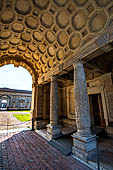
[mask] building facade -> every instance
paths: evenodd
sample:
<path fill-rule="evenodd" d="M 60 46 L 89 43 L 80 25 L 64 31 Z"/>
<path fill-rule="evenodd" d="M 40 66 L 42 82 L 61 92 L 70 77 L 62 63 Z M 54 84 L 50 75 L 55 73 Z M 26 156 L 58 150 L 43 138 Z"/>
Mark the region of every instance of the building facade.
<path fill-rule="evenodd" d="M 23 90 L 19 90 L 6 88 L 0 88 L 0 110 L 30 110 L 31 108 L 32 95 L 32 91 Z"/>
<path fill-rule="evenodd" d="M 8 0 L 6 1 L 0 1 L 0 66 L 12 64 L 16 67 L 22 66 L 28 70 L 32 76 L 33 83 L 32 88 L 32 107 L 33 129 L 47 128 L 47 136 L 50 140 L 56 138 L 62 135 L 62 126 L 72 127 L 76 129 L 77 132 L 73 134 L 73 145 L 72 149 L 74 155 L 87 162 L 96 152 L 96 138 L 90 129 L 93 127 L 103 127 L 107 133 L 113 134 L 113 55 L 113 1 L 109 0 L 27 0 Z"/>

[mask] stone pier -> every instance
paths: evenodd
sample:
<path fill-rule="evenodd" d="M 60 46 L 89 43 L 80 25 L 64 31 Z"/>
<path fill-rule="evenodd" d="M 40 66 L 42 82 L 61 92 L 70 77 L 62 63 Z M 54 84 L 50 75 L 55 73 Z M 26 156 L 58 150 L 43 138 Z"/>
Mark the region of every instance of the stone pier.
<path fill-rule="evenodd" d="M 61 136 L 61 125 L 58 124 L 58 86 L 57 82 L 56 77 L 52 76 L 51 79 L 50 95 L 50 124 L 47 125 L 47 134 L 48 138 L 53 139 L 57 138 L 57 137 Z"/>
<path fill-rule="evenodd" d="M 73 138 L 73 146 L 72 150 L 74 155 L 87 162 L 96 152 L 96 137 L 91 134 L 91 129 L 90 131 L 91 124 L 90 113 L 89 109 L 88 98 L 86 82 L 85 74 L 83 66 L 84 65 L 80 62 L 74 64 L 74 86 L 75 104 L 76 124 L 77 128 L 77 132 L 72 136 Z"/>

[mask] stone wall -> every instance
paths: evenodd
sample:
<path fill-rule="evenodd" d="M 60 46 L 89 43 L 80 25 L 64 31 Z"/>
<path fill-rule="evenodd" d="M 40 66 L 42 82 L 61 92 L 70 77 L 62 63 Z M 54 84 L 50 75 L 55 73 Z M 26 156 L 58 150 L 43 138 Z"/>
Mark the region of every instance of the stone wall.
<path fill-rule="evenodd" d="M 6 109 L 10 110 L 14 109 L 12 110 L 23 109 L 31 109 L 31 105 L 32 91 L 31 94 L 26 92 L 27 93 L 21 93 L 23 92 L 19 93 L 15 92 L 17 91 L 13 92 L 8 92 L 4 90 L 5 91 L 0 91 L 0 110 Z M 6 105 L 3 103 L 6 102 Z"/>
<path fill-rule="evenodd" d="M 100 93 L 102 98 L 102 102 L 104 113 L 104 117 L 106 125 L 107 127 L 111 121 L 112 123 L 113 121 L 113 90 L 112 75 L 111 73 L 107 73 L 102 76 L 95 78 L 91 80 L 87 81 L 88 92 L 89 96 L 91 94 L 96 94 Z M 76 124 L 75 115 L 76 117 L 75 109 L 74 92 L 74 87 L 72 84 L 71 86 L 65 87 L 59 89 L 59 119 L 60 117 L 62 118 L 62 122 L 64 125 L 71 126 L 75 126 Z"/>
<path fill-rule="evenodd" d="M 111 73 L 108 73 L 102 76 L 89 81 L 88 82 L 88 93 L 90 94 L 101 93 L 103 106 L 104 112 L 107 112 L 104 114 L 106 121 L 107 119 L 108 123 L 109 125 L 109 122 L 113 122 L 113 90 L 112 75 Z M 93 89 L 93 93 L 91 92 Z"/>
<path fill-rule="evenodd" d="M 73 86 L 69 86 L 67 87 L 59 88 L 59 119 L 60 123 L 61 123 L 66 126 L 75 126 L 75 113 L 74 98 L 74 88 Z"/>

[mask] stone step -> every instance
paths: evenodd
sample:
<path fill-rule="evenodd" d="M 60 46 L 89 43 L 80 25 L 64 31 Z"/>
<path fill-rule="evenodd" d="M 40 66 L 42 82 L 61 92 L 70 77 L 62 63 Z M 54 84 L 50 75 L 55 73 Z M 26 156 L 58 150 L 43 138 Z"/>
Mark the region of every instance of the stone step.
<path fill-rule="evenodd" d="M 105 128 L 97 126 L 95 126 L 91 128 L 92 133 L 95 134 L 100 137 L 103 136 L 105 136 L 106 135 Z"/>
<path fill-rule="evenodd" d="M 47 142 L 49 143 L 49 144 L 57 150 L 61 152 L 63 155 L 67 156 L 71 154 L 71 150 L 69 148 L 65 147 L 59 143 L 54 140 L 51 140 Z"/>

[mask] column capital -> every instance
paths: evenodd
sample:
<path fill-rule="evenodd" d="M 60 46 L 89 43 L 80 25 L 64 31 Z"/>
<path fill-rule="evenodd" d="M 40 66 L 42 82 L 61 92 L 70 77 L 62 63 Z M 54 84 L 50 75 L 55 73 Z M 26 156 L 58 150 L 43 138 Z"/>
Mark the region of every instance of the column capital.
<path fill-rule="evenodd" d="M 56 81 L 57 80 L 57 76 L 55 75 L 53 75 L 50 77 L 51 81 Z"/>
<path fill-rule="evenodd" d="M 34 80 L 32 83 L 32 88 L 33 88 L 39 85 L 38 82 L 39 81 Z"/>
<path fill-rule="evenodd" d="M 82 60 L 78 60 L 73 63 L 73 67 L 76 67 L 78 65 L 82 65 L 86 63 L 86 62 Z"/>

